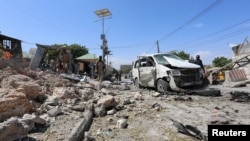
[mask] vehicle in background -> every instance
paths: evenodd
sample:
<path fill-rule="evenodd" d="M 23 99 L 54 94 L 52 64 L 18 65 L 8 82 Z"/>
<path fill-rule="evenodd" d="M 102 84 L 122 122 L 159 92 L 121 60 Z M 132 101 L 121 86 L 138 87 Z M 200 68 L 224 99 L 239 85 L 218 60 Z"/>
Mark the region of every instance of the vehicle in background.
<path fill-rule="evenodd" d="M 199 65 L 194 64 L 182 59 L 179 57 L 173 54 L 169 53 L 157 53 L 155 54 L 147 55 L 143 56 L 139 56 L 133 63 L 132 68 L 132 79 L 134 83 L 134 85 L 140 88 L 141 87 L 149 87 L 154 88 L 159 92 L 165 92 L 169 91 L 184 92 L 190 89 L 196 89 L 203 88 L 208 85 L 204 85 L 203 80 L 203 76 L 202 71 Z"/>
<path fill-rule="evenodd" d="M 209 68 L 208 67 L 207 72 L 211 73 L 209 75 L 209 77 L 211 77 L 209 81 L 210 81 L 210 84 L 222 84 L 225 80 L 225 73 L 226 69 L 222 69 L 219 67 L 212 67 L 214 68 Z"/>

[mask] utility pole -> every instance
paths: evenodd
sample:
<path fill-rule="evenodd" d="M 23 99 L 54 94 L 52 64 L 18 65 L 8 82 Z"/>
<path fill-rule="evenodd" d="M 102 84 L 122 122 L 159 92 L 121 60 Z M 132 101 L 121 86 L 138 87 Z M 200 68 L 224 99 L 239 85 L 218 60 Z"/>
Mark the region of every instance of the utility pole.
<path fill-rule="evenodd" d="M 157 46 L 157 52 L 160 53 L 159 43 L 158 39 L 156 42 Z"/>
<path fill-rule="evenodd" d="M 100 19 L 101 17 L 102 23 L 102 32 L 101 36 L 102 44 L 101 48 L 102 50 L 102 58 L 105 63 L 105 56 L 108 55 L 109 55 L 110 51 L 108 50 L 107 41 L 104 31 L 104 20 L 107 19 L 111 18 L 111 16 L 112 15 L 110 11 L 106 8 L 104 9 L 103 9 L 95 11 L 95 13 Z M 108 16 L 110 16 L 110 17 L 106 18 L 104 18 Z"/>

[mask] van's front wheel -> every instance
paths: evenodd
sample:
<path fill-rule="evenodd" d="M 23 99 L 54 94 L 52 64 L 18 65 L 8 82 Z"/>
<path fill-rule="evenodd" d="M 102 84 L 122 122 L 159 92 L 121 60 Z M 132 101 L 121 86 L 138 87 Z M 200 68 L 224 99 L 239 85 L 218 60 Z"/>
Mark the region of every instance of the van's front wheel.
<path fill-rule="evenodd" d="M 169 83 L 161 79 L 160 78 L 157 82 L 157 91 L 159 92 L 163 92 L 161 93 L 167 92 L 170 88 L 169 87 Z"/>

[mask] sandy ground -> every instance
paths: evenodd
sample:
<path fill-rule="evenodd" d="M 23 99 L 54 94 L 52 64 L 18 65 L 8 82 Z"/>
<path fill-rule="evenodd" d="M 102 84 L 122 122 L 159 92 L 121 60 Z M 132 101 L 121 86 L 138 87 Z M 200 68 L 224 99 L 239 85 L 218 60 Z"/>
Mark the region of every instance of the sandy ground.
<path fill-rule="evenodd" d="M 86 135 L 84 140 L 87 141 L 87 137 L 96 141 L 195 141 L 202 140 L 178 132 L 178 128 L 173 123 L 172 119 L 184 125 L 190 125 L 197 128 L 205 136 L 207 136 L 208 124 L 250 124 L 249 116 L 250 118 L 250 106 L 249 102 L 239 102 L 231 100 L 231 91 L 239 90 L 245 90 L 250 92 L 250 88 L 248 87 L 232 89 L 220 86 L 209 86 L 213 88 L 217 88 L 221 90 L 221 96 L 214 97 L 212 96 L 186 95 L 164 95 L 156 96 L 157 92 L 150 89 L 139 89 L 131 85 L 129 90 L 120 91 L 120 93 L 116 97 L 121 100 L 129 100 L 131 104 L 120 105 L 120 109 L 116 110 L 116 114 L 106 115 L 103 117 L 94 117 L 90 128 Z M 79 120 L 82 116 L 82 112 L 78 112 L 65 112 L 61 115 L 56 117 L 54 121 L 46 131 L 33 133 L 29 135 L 29 137 L 25 140 L 52 141 L 64 141 L 68 140 L 68 136 Z M 128 125 L 124 128 L 119 128 L 116 122 L 120 119 L 126 119 Z M 143 100 L 135 100 L 133 92 L 138 92 L 142 92 Z"/>
<path fill-rule="evenodd" d="M 160 141 L 191 141 L 200 140 L 177 132 L 177 127 L 173 123 L 171 119 L 173 119 L 185 125 L 191 125 L 198 128 L 204 135 L 207 135 L 207 129 L 209 124 L 250 124 L 250 110 L 249 112 L 250 104 L 248 103 L 237 102 L 231 100 L 231 96 L 229 92 L 233 90 L 219 86 L 212 86 L 212 87 L 221 89 L 221 96 L 217 97 L 209 97 L 190 95 L 165 95 L 158 97 L 151 96 L 156 92 L 149 90 L 142 90 L 144 100 L 140 101 L 135 101 L 135 103 L 128 105 L 122 110 L 113 115 L 108 115 L 104 117 L 94 118 L 94 121 L 88 133 L 98 141 L 153 141 L 151 140 Z M 124 129 L 117 128 L 116 121 L 122 117 L 127 117 L 128 127 Z M 128 92 L 124 92 L 123 96 L 127 98 L 133 99 L 133 96 Z M 161 108 L 155 108 L 155 105 L 160 105 Z"/>

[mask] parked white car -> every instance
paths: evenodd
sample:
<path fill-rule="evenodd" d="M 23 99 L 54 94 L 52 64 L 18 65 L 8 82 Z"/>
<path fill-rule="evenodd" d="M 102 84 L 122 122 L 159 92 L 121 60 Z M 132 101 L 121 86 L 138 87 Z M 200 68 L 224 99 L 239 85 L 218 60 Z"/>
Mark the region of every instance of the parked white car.
<path fill-rule="evenodd" d="M 137 60 L 133 62 L 132 67 L 132 79 L 136 87 L 149 87 L 154 88 L 158 91 L 160 92 L 175 91 L 182 92 L 187 90 L 188 89 L 192 89 L 197 88 L 202 86 L 202 72 L 200 66 L 189 62 L 180 58 L 180 57 L 170 53 L 158 53 L 154 54 L 142 56 L 139 56 Z"/>

